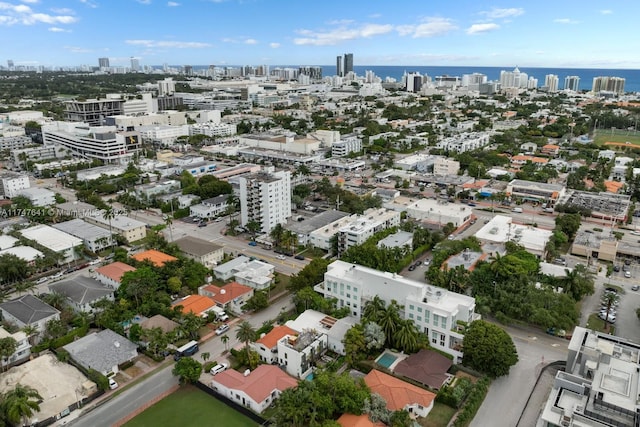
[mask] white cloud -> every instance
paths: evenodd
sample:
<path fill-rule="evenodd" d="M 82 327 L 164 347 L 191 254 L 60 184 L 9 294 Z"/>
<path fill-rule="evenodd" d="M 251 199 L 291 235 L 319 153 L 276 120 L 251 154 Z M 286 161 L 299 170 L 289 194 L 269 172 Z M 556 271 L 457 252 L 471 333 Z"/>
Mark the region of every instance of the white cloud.
<path fill-rule="evenodd" d="M 519 16 L 524 14 L 525 12 L 523 8 L 494 8 L 489 11 L 484 11 L 480 13 L 486 16 L 490 19 L 500 19 L 514 17 Z"/>
<path fill-rule="evenodd" d="M 39 3 L 39 0 L 19 0 L 22 1 L 24 3 L 34 4 Z"/>
<path fill-rule="evenodd" d="M 608 9 L 603 9 L 605 10 L 600 10 L 600 13 L 604 15 L 614 14 L 613 13 L 613 11 Z"/>
<path fill-rule="evenodd" d="M 448 18 L 434 17 L 430 17 L 425 19 L 423 23 L 416 25 L 404 25 L 396 27 L 396 29 L 401 36 L 409 35 L 414 38 L 432 37 L 446 34 L 459 28 Z"/>
<path fill-rule="evenodd" d="M 174 2 L 173 1 L 169 1 L 167 4 L 168 7 L 176 7 L 181 5 L 180 3 Z"/>
<path fill-rule="evenodd" d="M 78 20 L 74 16 L 63 14 L 57 14 L 53 15 L 44 13 L 35 12 L 31 7 L 24 4 L 20 4 L 16 5 L 4 2 L 0 2 L 0 10 L 5 12 L 0 17 L 0 25 L 14 25 L 18 24 L 27 25 L 33 25 L 38 23 L 55 24 L 70 24 L 75 22 Z"/>
<path fill-rule="evenodd" d="M 83 48 L 84 47 L 70 46 L 64 46 L 64 50 L 65 49 L 73 53 L 91 53 L 92 51 L 91 49 Z"/>
<path fill-rule="evenodd" d="M 80 2 L 88 7 L 92 8 L 96 8 L 98 7 L 97 3 L 92 2 L 94 1 L 88 0 L 79 0 Z"/>
<path fill-rule="evenodd" d="M 472 35 L 484 33 L 497 30 L 501 27 L 497 24 L 493 23 L 482 23 L 480 24 L 474 24 L 469 27 L 466 31 L 467 34 Z"/>
<path fill-rule="evenodd" d="M 245 40 L 244 39 L 244 44 L 253 45 L 258 44 L 258 41 L 254 39 L 249 38 Z"/>
<path fill-rule="evenodd" d="M 342 24 L 339 28 L 323 31 L 315 31 L 303 29 L 295 32 L 304 37 L 294 38 L 294 43 L 298 45 L 309 45 L 322 46 L 335 45 L 347 41 L 363 38 L 368 38 L 373 36 L 385 34 L 390 32 L 394 29 L 392 25 L 366 24 L 351 29 Z"/>
<path fill-rule="evenodd" d="M 152 1 L 150 0 L 135 0 L 139 3 L 144 5 L 148 5 L 151 4 Z"/>
<path fill-rule="evenodd" d="M 576 21 L 569 18 L 557 18 L 559 19 L 554 19 L 554 21 L 553 22 L 561 24 L 576 24 L 580 22 L 578 21 Z"/>
<path fill-rule="evenodd" d="M 48 30 L 48 31 L 53 32 L 71 32 L 71 30 L 66 29 L 58 27 L 50 27 Z"/>
<path fill-rule="evenodd" d="M 75 11 L 71 9 L 67 8 L 52 8 L 51 11 L 57 14 L 62 14 L 71 15 L 75 14 Z"/>
<path fill-rule="evenodd" d="M 204 48 L 211 47 L 211 45 L 207 43 L 197 42 L 166 41 L 153 40 L 125 40 L 125 43 L 130 45 L 143 46 L 147 48 Z"/>
<path fill-rule="evenodd" d="M 274 42 L 273 42 L 269 44 L 270 47 L 276 49 L 274 48 L 279 48 L 281 46 L 280 43 Z"/>

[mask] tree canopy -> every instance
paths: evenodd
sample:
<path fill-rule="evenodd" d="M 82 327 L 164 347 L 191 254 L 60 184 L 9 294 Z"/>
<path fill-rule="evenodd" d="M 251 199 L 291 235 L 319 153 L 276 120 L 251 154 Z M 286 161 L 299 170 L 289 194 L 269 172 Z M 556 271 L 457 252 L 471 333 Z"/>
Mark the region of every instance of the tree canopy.
<path fill-rule="evenodd" d="M 518 356 L 516 348 L 510 336 L 501 328 L 491 323 L 481 320 L 477 320 L 470 324 L 465 333 L 463 343 L 464 349 L 463 364 L 486 374 L 492 377 L 497 377 L 507 375 L 511 366 L 515 365 L 518 361 Z"/>

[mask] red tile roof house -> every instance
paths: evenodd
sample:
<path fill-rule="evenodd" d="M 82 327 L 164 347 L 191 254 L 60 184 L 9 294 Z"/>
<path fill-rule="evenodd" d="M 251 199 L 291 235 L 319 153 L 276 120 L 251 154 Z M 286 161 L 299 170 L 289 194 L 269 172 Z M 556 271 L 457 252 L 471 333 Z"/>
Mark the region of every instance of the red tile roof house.
<path fill-rule="evenodd" d="M 212 389 L 221 395 L 241 405 L 249 408 L 257 413 L 261 413 L 272 404 L 275 399 L 286 389 L 296 387 L 298 383 L 296 379 L 288 375 L 275 365 L 259 365 L 255 370 L 248 373 L 243 374 L 231 369 L 217 374 L 212 378 L 211 385 Z"/>
<path fill-rule="evenodd" d="M 436 394 L 403 381 L 397 378 L 374 369 L 363 379 L 370 389 L 372 393 L 378 393 L 387 403 L 387 409 L 392 411 L 403 410 L 407 410 L 410 414 L 414 414 L 421 417 L 426 417 L 432 409 Z"/>
<path fill-rule="evenodd" d="M 199 294 L 213 299 L 217 305 L 225 310 L 238 314 L 242 314 L 242 308 L 254 294 L 254 289 L 248 286 L 240 284 L 236 282 L 232 282 L 221 287 L 212 284 L 201 286 L 199 289 Z"/>
<path fill-rule="evenodd" d="M 215 303 L 211 298 L 205 296 L 197 295 L 189 295 L 173 303 L 172 307 L 176 307 L 181 306 L 183 314 L 193 313 L 197 316 L 205 318 L 208 317 L 209 313 L 214 311 Z"/>
<path fill-rule="evenodd" d="M 105 285 L 117 290 L 121 283 L 121 279 L 124 274 L 129 271 L 134 271 L 137 269 L 125 263 L 119 262 L 114 262 L 95 269 L 95 276 L 96 280 L 97 280 Z"/>

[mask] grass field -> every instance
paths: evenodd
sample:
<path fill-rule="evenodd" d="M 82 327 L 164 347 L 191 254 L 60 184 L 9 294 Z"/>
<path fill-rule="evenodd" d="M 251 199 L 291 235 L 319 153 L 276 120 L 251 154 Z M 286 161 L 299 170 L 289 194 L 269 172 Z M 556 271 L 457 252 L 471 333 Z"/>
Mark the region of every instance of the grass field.
<path fill-rule="evenodd" d="M 420 419 L 420 425 L 423 427 L 446 427 L 457 410 L 441 403 L 435 402 L 433 408 L 425 419 Z"/>
<path fill-rule="evenodd" d="M 593 138 L 596 145 L 610 145 L 605 143 L 609 142 L 623 144 L 623 145 L 612 145 L 613 149 L 618 149 L 624 145 L 631 145 L 629 148 L 640 148 L 640 133 L 638 132 L 622 130 L 614 130 L 613 132 L 610 130 L 597 130 Z M 633 147 L 634 144 L 638 147 Z M 631 144 L 626 144 L 628 142 Z"/>
<path fill-rule="evenodd" d="M 214 425 L 229 427 L 254 427 L 258 425 L 253 421 L 225 405 L 219 401 L 194 387 L 183 387 L 177 391 L 149 408 L 123 426 L 128 427 L 146 427 L 150 426 L 159 427 L 169 426 L 194 427 L 200 427 Z"/>

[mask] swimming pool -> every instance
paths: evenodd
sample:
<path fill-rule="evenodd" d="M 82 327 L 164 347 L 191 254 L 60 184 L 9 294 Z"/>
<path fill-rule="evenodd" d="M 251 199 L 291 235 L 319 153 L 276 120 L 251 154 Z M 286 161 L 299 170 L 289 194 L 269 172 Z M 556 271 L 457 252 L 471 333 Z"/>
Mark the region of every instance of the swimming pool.
<path fill-rule="evenodd" d="M 389 369 L 392 364 L 397 360 L 397 356 L 386 352 L 375 362 L 378 364 L 388 369 Z"/>

